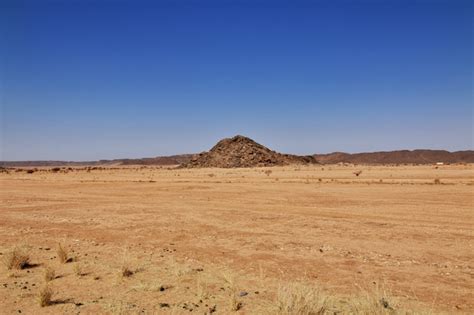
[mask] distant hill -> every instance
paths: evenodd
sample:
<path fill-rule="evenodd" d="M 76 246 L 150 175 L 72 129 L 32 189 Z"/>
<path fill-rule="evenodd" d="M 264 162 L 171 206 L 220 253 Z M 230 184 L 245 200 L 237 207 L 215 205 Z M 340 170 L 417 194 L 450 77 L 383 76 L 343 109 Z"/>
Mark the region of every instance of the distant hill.
<path fill-rule="evenodd" d="M 151 158 L 133 159 L 129 159 L 113 160 L 123 165 L 179 165 L 188 162 L 195 155 L 191 154 L 184 154 L 182 155 L 163 156 Z"/>
<path fill-rule="evenodd" d="M 341 163 L 366 164 L 430 164 L 439 162 L 448 163 L 474 163 L 474 151 L 470 150 L 466 151 L 461 151 L 451 152 L 443 150 L 401 150 L 397 151 L 379 152 L 348 154 L 350 153 L 337 152 L 326 154 L 317 154 L 313 155 L 320 163 L 327 164 Z"/>
<path fill-rule="evenodd" d="M 194 156 L 190 161 L 183 164 L 182 167 L 190 168 L 203 167 L 235 168 L 242 167 L 275 166 L 279 165 L 300 164 L 306 164 L 317 163 L 316 159 L 311 156 L 299 156 L 279 153 L 271 150 L 249 138 L 238 135 L 232 138 L 227 138 L 220 141 L 209 151 Z"/>
<path fill-rule="evenodd" d="M 81 162 L 67 161 L 0 161 L 0 166 L 5 167 L 42 167 L 65 166 L 93 166 L 102 165 L 100 166 L 109 165 L 179 165 L 188 161 L 192 158 L 193 154 L 185 154 L 181 155 L 163 156 L 150 158 L 128 159 L 101 160 L 97 161 L 85 161 Z"/>
<path fill-rule="evenodd" d="M 474 150 L 450 152 L 443 150 L 410 150 L 388 151 L 365 153 L 357 153 L 353 154 L 341 152 L 337 152 L 326 154 L 315 154 L 311 156 L 300 156 L 275 152 L 249 138 L 239 135 L 232 138 L 227 138 L 220 141 L 209 151 L 198 154 L 187 154 L 134 159 L 118 159 L 80 162 L 70 161 L 0 161 L 0 167 L 40 167 L 69 166 L 146 165 L 178 165 L 189 168 L 200 167 L 220 167 L 224 168 L 285 165 L 294 164 L 330 164 L 341 163 L 364 164 L 431 164 L 439 162 L 448 163 L 474 163 Z"/>

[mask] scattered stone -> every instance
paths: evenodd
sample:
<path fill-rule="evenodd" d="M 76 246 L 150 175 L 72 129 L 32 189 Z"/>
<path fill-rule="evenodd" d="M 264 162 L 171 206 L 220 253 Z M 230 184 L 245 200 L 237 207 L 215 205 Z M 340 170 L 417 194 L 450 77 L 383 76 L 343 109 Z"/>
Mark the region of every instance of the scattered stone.
<path fill-rule="evenodd" d="M 240 297 L 243 297 L 248 295 L 248 292 L 244 291 L 241 291 L 239 294 Z"/>

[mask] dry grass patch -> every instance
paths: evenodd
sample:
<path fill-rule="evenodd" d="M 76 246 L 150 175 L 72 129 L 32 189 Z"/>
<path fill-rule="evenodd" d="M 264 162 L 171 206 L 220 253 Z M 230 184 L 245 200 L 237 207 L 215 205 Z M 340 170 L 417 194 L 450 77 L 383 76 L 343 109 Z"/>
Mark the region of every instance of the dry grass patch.
<path fill-rule="evenodd" d="M 235 279 L 235 275 L 231 272 L 227 270 L 226 270 L 222 272 L 222 277 L 225 283 L 226 283 L 229 290 L 228 300 L 228 306 L 230 311 L 237 311 L 241 309 L 242 307 L 242 303 L 238 301 L 237 296 L 237 292 Z"/>
<path fill-rule="evenodd" d="M 44 269 L 43 277 L 46 282 L 49 282 L 55 279 L 56 277 L 55 271 L 52 267 L 48 266 Z"/>
<path fill-rule="evenodd" d="M 50 287 L 46 286 L 42 288 L 41 288 L 38 294 L 37 299 L 38 297 L 38 302 L 41 307 L 45 307 L 53 304 L 52 301 L 52 297 L 53 293 Z"/>
<path fill-rule="evenodd" d="M 125 264 L 121 266 L 120 273 L 121 277 L 130 277 L 134 274 L 133 270 L 127 265 Z"/>
<path fill-rule="evenodd" d="M 3 259 L 3 263 L 8 270 L 17 269 L 23 269 L 29 266 L 30 266 L 30 257 L 28 251 L 24 248 L 15 247 L 14 249 L 7 253 Z"/>
<path fill-rule="evenodd" d="M 350 308 L 351 312 L 356 314 L 379 315 L 386 315 L 397 314 L 396 309 L 397 302 L 393 298 L 391 293 L 386 289 L 377 285 L 373 289 L 369 290 L 365 290 L 361 289 L 361 293 L 356 297 L 351 298 L 348 303 Z"/>
<path fill-rule="evenodd" d="M 59 261 L 64 264 L 65 263 L 69 262 L 70 260 L 68 257 L 69 254 L 68 253 L 67 249 L 60 243 L 58 243 L 57 252 L 57 256 Z"/>
<path fill-rule="evenodd" d="M 196 295 L 199 300 L 204 300 L 208 298 L 209 296 L 208 287 L 207 283 L 204 282 L 201 276 L 198 276 L 196 280 Z"/>
<path fill-rule="evenodd" d="M 237 300 L 236 293 L 235 291 L 231 291 L 229 295 L 229 301 L 228 299 L 229 307 L 230 311 L 235 311 L 233 312 L 240 310 L 242 307 L 242 303 Z"/>
<path fill-rule="evenodd" d="M 286 315 L 314 315 L 325 314 L 328 309 L 328 296 L 318 288 L 300 283 L 292 283 L 290 284 L 279 287 L 276 300 L 277 314 Z"/>
<path fill-rule="evenodd" d="M 73 271 L 76 276 L 80 277 L 85 275 L 84 271 L 83 270 L 82 265 L 79 263 L 75 263 L 73 267 Z"/>

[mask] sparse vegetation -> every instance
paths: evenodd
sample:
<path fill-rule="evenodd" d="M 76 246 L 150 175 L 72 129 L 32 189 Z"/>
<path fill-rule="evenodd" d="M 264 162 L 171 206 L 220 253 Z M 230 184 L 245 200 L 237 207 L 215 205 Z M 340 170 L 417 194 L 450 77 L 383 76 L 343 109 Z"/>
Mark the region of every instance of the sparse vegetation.
<path fill-rule="evenodd" d="M 122 277 L 129 277 L 133 275 L 134 273 L 130 267 L 126 265 L 122 265 L 121 267 L 120 274 Z"/>
<path fill-rule="evenodd" d="M 134 274 L 134 270 L 130 267 L 130 259 L 129 255 L 128 250 L 124 250 L 122 258 L 122 263 L 120 268 L 120 272 L 119 274 L 121 278 L 126 278 L 130 277 Z"/>
<path fill-rule="evenodd" d="M 362 174 L 362 170 L 359 170 L 352 173 L 357 176 L 357 177 Z"/>
<path fill-rule="evenodd" d="M 379 315 L 389 315 L 396 314 L 395 308 L 395 303 L 392 298 L 390 293 L 384 289 L 381 289 L 377 284 L 373 289 L 369 290 L 362 290 L 361 294 L 355 297 L 352 297 L 349 302 L 350 312 L 356 314 Z"/>
<path fill-rule="evenodd" d="M 53 293 L 50 287 L 46 285 L 42 288 L 39 290 L 37 298 L 38 298 L 38 302 L 41 307 L 45 307 L 51 305 L 52 305 L 52 299 Z"/>
<path fill-rule="evenodd" d="M 300 283 L 291 283 L 279 287 L 277 294 L 276 305 L 278 314 L 285 315 L 291 315 L 295 314 L 302 315 L 315 315 L 324 314 L 328 309 L 328 296 L 318 288 Z"/>
<path fill-rule="evenodd" d="M 55 279 L 56 278 L 56 274 L 54 269 L 52 267 L 48 266 L 44 268 L 44 278 L 45 282 L 49 282 Z"/>
<path fill-rule="evenodd" d="M 24 248 L 15 247 L 3 257 L 3 262 L 4 264 L 8 270 L 17 269 L 23 269 L 29 266 L 30 264 L 30 257 L 28 251 Z"/>
<path fill-rule="evenodd" d="M 94 176 L 76 168 L 71 176 L 60 178 L 45 168 L 39 169 L 35 180 L 26 180 L 25 170 L 4 177 L 13 187 L 5 187 L 7 193 L 5 201 L 3 244 L 28 242 L 35 246 L 14 248 L 10 253 L 5 247 L 0 248 L 0 261 L 4 262 L 2 283 L 8 299 L 2 307 L 9 314 L 21 309 L 23 314 L 41 312 L 39 305 L 53 312 L 69 309 L 86 312 L 95 307 L 104 313 L 108 305 L 123 303 L 123 312 L 165 313 L 236 314 L 243 312 L 250 314 L 365 314 L 369 315 L 430 314 L 426 307 L 431 303 L 436 312 L 446 310 L 463 312 L 471 309 L 454 283 L 440 282 L 438 294 L 433 288 L 437 280 L 428 276 L 437 272 L 449 279 L 468 280 L 466 256 L 456 256 L 456 250 L 466 250 L 461 243 L 454 248 L 450 247 L 449 231 L 438 229 L 440 220 L 451 213 L 453 204 L 461 214 L 447 223 L 449 230 L 455 229 L 470 210 L 464 201 L 469 197 L 474 183 L 468 174 L 458 177 L 461 167 L 457 165 L 438 175 L 431 168 L 407 166 L 396 170 L 384 166 L 350 165 L 320 172 L 320 167 L 304 168 L 295 174 L 292 167 L 225 170 L 180 170 L 182 181 L 173 182 L 175 169 L 165 169 L 154 177 L 124 168 L 117 173 L 96 171 L 100 184 L 87 185 Z M 399 255 L 399 248 L 380 247 L 380 235 L 407 218 L 418 224 L 428 219 L 430 223 L 407 231 L 396 240 L 402 249 L 417 235 L 421 239 L 432 237 L 442 246 L 443 262 L 426 254 L 427 271 L 414 263 L 402 263 L 407 259 L 417 260 L 409 254 Z M 308 215 L 333 216 L 328 209 L 345 210 L 340 216 L 344 232 L 338 233 L 336 241 L 329 235 L 339 224 L 333 220 L 308 220 Z M 397 296 L 373 290 L 372 280 L 397 282 Z M 424 201 L 440 200 L 445 198 L 438 210 L 443 216 L 426 217 Z M 57 207 L 58 200 L 70 200 L 66 192 L 84 194 L 70 207 L 65 203 Z M 338 289 L 337 284 L 348 284 L 343 293 L 323 290 L 313 284 L 316 278 L 324 287 Z M 425 255 L 435 242 L 420 242 L 411 245 Z M 156 179 L 157 185 L 135 185 L 137 179 Z M 354 292 L 352 281 L 371 288 L 366 292 Z M 359 180 L 351 173 L 360 167 L 368 171 Z M 377 220 L 365 225 L 378 207 L 383 210 Z M 332 270 L 334 278 L 324 276 L 330 262 L 337 265 Z M 69 228 L 78 222 L 86 222 L 81 232 Z M 46 219 L 48 227 L 59 228 L 53 233 L 44 233 Z M 122 265 L 120 248 L 129 249 Z M 31 207 L 34 211 L 16 211 L 17 207 Z M 353 238 L 362 228 L 364 239 Z M 341 279 L 349 272 L 354 272 L 353 278 Z M 363 220 L 346 221 L 355 215 Z M 45 191 L 60 187 L 60 193 Z M 461 236 L 466 237 L 468 231 L 458 230 Z M 400 207 L 400 195 L 407 206 Z M 424 194 L 415 197 L 418 187 Z M 14 194 L 28 189 L 28 194 Z M 81 254 L 77 257 L 76 248 L 81 248 Z M 265 171 L 275 171 L 267 177 Z M 127 195 L 133 185 L 137 188 Z M 405 290 L 411 284 L 413 291 Z M 353 208 L 351 200 L 357 201 Z"/>
<path fill-rule="evenodd" d="M 203 300 L 208 298 L 209 295 L 206 283 L 203 280 L 199 275 L 196 280 L 196 295 L 199 300 Z"/>
<path fill-rule="evenodd" d="M 268 176 L 270 176 L 272 174 L 272 170 L 265 170 L 264 173 Z"/>
<path fill-rule="evenodd" d="M 229 295 L 229 307 L 230 311 L 235 311 L 233 312 L 240 310 L 242 306 L 242 303 L 238 301 L 235 291 L 232 291 L 232 289 Z"/>
<path fill-rule="evenodd" d="M 57 256 L 59 261 L 64 264 L 70 261 L 69 257 L 68 256 L 68 252 L 66 248 L 60 243 L 58 243 L 57 252 Z"/>
<path fill-rule="evenodd" d="M 80 263 L 75 263 L 73 267 L 74 274 L 79 277 L 85 275 L 83 274 L 82 265 L 81 267 Z"/>

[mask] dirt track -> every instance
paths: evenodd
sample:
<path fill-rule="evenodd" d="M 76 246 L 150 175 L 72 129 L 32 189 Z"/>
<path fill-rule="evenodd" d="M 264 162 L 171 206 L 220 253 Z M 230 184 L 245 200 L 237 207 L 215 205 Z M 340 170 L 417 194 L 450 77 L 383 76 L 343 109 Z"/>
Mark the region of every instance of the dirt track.
<path fill-rule="evenodd" d="M 213 305 L 217 305 L 217 313 L 225 313 L 225 278 L 232 273 L 237 288 L 250 294 L 239 298 L 243 307 L 239 312 L 258 315 L 272 300 L 278 283 L 300 279 L 316 283 L 331 293 L 347 295 L 377 284 L 387 288 L 399 299 L 447 312 L 474 312 L 474 262 L 473 238 L 474 214 L 474 168 L 470 165 L 436 167 L 430 166 L 411 166 L 389 167 L 325 166 L 240 169 L 193 169 L 127 168 L 53 173 L 44 171 L 0 174 L 0 251 L 3 255 L 15 245 L 29 244 L 32 261 L 40 266 L 11 273 L 0 265 L 0 304 L 6 313 L 47 313 L 148 312 L 168 310 L 157 303 L 180 304 L 187 303 L 200 314 Z M 61 277 L 51 282 L 57 304 L 40 309 L 33 298 L 43 282 L 42 271 L 45 265 L 52 265 Z M 66 244 L 78 262 L 62 265 L 55 259 L 57 242 Z M 117 272 L 125 259 L 138 271 L 131 278 L 119 279 Z M 196 302 L 196 290 L 203 286 L 210 294 L 208 306 Z M 75 276 L 73 264 L 80 264 L 85 276 Z M 159 282 L 166 290 L 152 290 Z M 357 177 L 352 173 L 357 170 L 364 171 Z M 442 184 L 433 184 L 438 177 Z"/>

